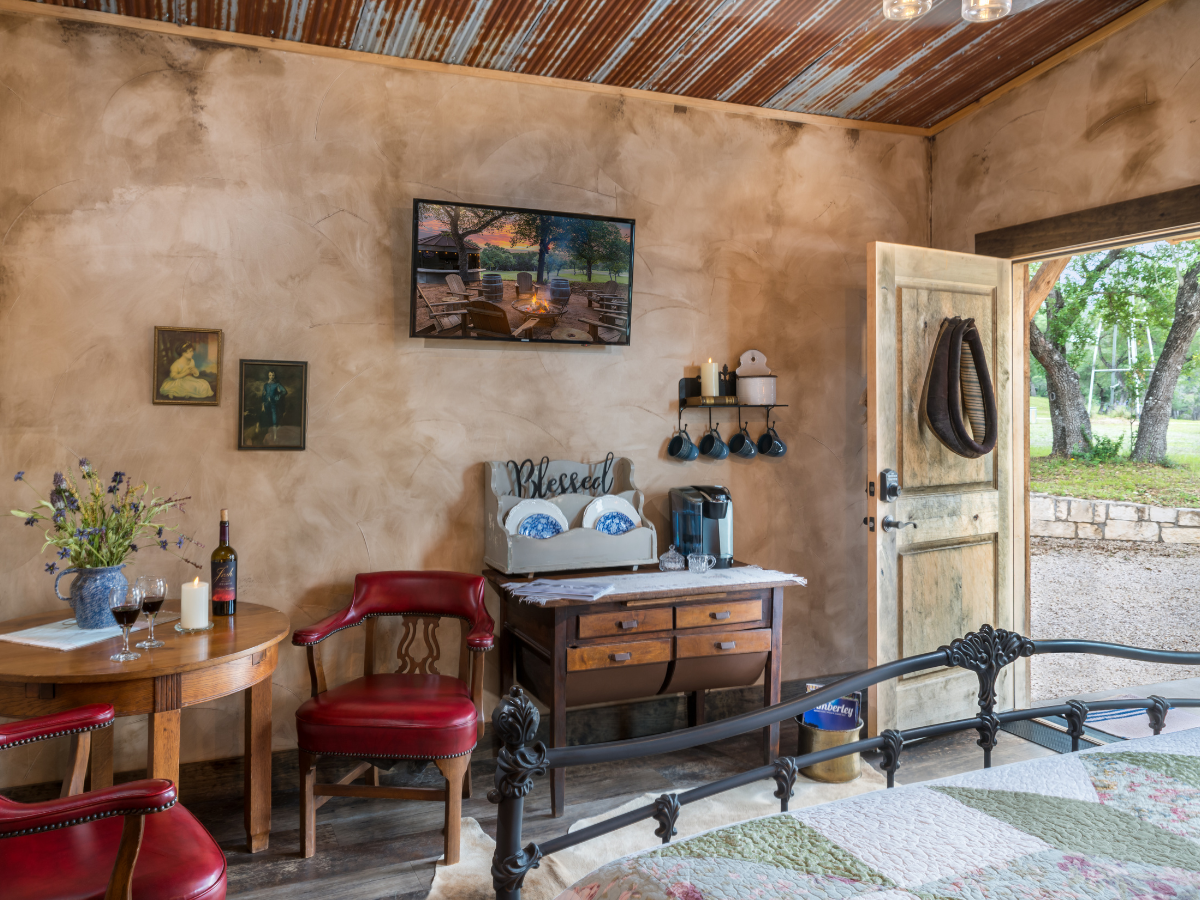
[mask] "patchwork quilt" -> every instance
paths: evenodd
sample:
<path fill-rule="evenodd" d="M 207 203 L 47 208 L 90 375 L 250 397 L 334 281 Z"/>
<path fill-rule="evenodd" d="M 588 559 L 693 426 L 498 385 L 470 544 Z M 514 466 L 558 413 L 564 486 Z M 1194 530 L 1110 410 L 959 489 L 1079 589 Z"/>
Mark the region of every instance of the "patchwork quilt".
<path fill-rule="evenodd" d="M 559 896 L 559 900 L 779 900 L 794 898 L 828 900 L 1011 900 L 1100 898 L 1110 900 L 1200 900 L 1200 732 L 1200 728 L 1156 737 L 1120 742 L 1091 750 L 972 772 L 932 782 L 883 790 L 720 828 L 604 865 Z"/>

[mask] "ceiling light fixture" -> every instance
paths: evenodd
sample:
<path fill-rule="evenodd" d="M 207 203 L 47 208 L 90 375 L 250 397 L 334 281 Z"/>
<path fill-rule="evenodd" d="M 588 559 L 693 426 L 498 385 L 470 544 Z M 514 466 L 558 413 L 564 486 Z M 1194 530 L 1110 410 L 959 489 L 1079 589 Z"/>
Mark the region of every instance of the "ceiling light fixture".
<path fill-rule="evenodd" d="M 993 21 L 1005 17 L 1011 13 L 1014 0 L 962 0 L 962 18 L 969 23 Z"/>
<path fill-rule="evenodd" d="M 893 20 L 911 20 L 925 14 L 932 8 L 933 0 L 883 0 L 883 13 L 885 18 Z"/>

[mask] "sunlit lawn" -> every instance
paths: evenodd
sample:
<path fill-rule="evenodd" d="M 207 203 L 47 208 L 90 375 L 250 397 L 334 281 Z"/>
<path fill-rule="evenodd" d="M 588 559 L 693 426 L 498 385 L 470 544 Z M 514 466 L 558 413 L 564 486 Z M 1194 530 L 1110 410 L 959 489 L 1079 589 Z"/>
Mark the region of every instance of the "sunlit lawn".
<path fill-rule="evenodd" d="M 1037 410 L 1037 421 L 1030 424 L 1031 490 L 1081 498 L 1123 500 L 1166 506 L 1200 507 L 1200 421 L 1172 419 L 1168 428 L 1168 466 L 1132 464 L 1126 459 L 1116 463 L 1092 464 L 1077 460 L 1048 460 L 1052 445 L 1048 399 L 1040 397 L 1030 397 L 1030 405 Z M 1091 421 L 1094 435 L 1115 439 L 1123 437 L 1122 454 L 1127 457 L 1130 447 L 1130 420 L 1094 415 Z"/>

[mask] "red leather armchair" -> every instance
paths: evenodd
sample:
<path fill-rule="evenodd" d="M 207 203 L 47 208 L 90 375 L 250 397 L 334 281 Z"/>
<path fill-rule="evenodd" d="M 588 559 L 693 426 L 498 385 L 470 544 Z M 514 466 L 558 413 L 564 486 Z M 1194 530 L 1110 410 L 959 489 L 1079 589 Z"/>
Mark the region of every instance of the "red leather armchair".
<path fill-rule="evenodd" d="M 163 900 L 223 900 L 226 895 L 226 866 L 223 852 L 201 824 L 177 802 L 175 784 L 159 779 L 137 781 L 81 794 L 92 730 L 112 726 L 114 707 L 98 704 L 0 726 L 0 749 L 65 735 L 77 736 L 71 771 L 60 799 L 23 805 L 0 796 L 0 894 L 7 900 L 127 900 L 133 896 Z"/>
<path fill-rule="evenodd" d="M 484 579 L 463 573 L 431 571 L 359 573 L 350 606 L 293 634 L 293 644 L 306 647 L 313 695 L 296 710 L 300 765 L 302 854 L 310 858 L 315 852 L 315 810 L 332 795 L 445 801 L 445 858 L 448 865 L 458 862 L 461 798 L 470 796 L 470 757 L 484 726 L 482 710 L 483 652 L 493 648 L 493 621 L 484 607 Z M 321 659 L 321 642 L 336 632 L 362 624 L 365 631 L 364 676 L 335 688 L 327 688 Z M 446 789 L 380 786 L 379 765 L 389 768 L 400 759 L 433 760 L 446 779 Z M 402 664 L 395 673 L 375 674 L 375 617 L 405 616 L 397 655 Z M 435 667 L 440 655 L 437 633 L 441 618 L 457 618 L 463 622 L 458 677 L 440 675 Z M 328 755 L 352 758 L 363 761 L 338 783 L 316 783 L 317 758 Z M 411 655 L 419 633 L 426 648 L 427 655 L 420 660 Z M 370 769 L 370 785 L 351 784 Z"/>

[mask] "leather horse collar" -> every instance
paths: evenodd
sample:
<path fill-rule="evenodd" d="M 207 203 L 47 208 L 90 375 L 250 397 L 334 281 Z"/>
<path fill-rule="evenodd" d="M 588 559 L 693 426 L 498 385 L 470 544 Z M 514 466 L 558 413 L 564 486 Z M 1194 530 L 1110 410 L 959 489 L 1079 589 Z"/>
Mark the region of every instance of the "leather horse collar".
<path fill-rule="evenodd" d="M 993 387 L 986 361 L 986 353 L 973 319 L 953 318 L 943 319 L 926 379 L 924 395 L 921 404 L 921 417 L 939 440 L 952 452 L 966 458 L 978 458 L 992 451 L 997 442 L 997 412 Z"/>

